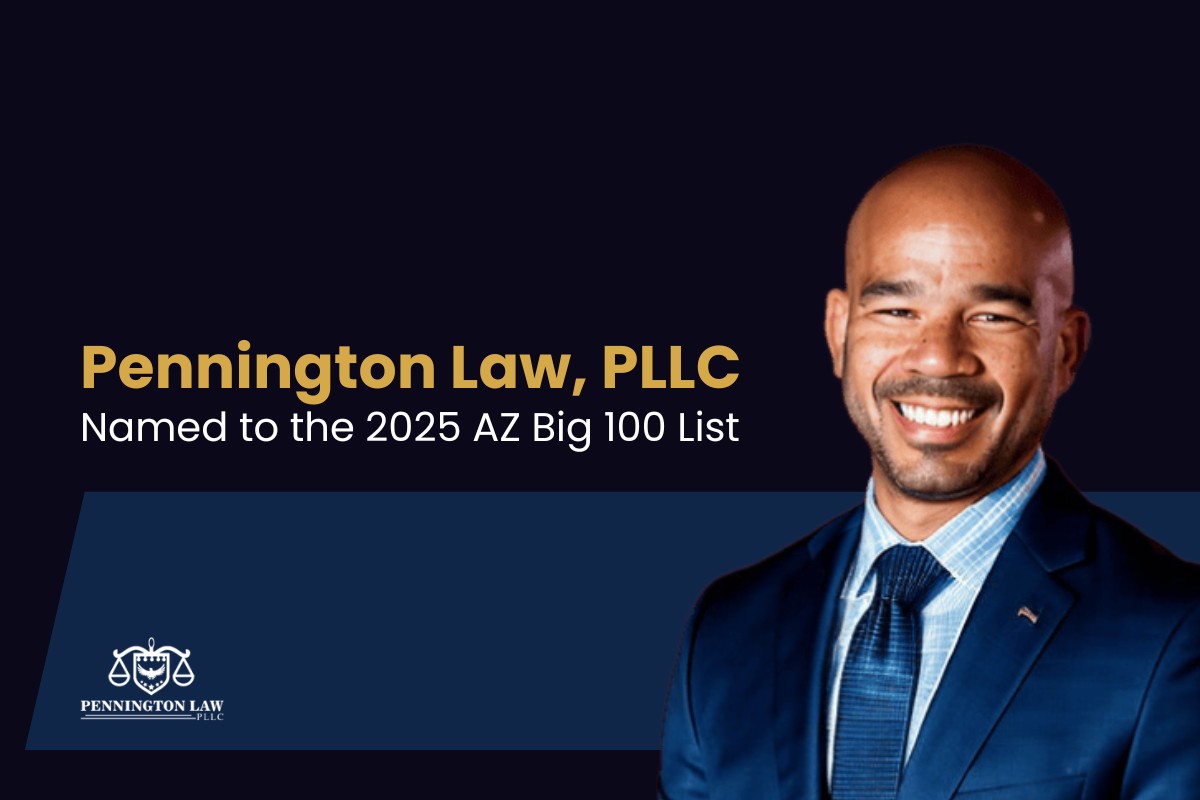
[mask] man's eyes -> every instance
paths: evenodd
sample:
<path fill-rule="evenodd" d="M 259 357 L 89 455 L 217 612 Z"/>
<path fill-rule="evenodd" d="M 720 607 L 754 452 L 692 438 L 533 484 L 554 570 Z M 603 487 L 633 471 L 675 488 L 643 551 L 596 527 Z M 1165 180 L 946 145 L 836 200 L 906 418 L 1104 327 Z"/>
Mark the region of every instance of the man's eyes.
<path fill-rule="evenodd" d="M 1013 329 L 1026 326 L 1028 323 L 1019 318 L 1012 316 L 995 312 L 981 312 L 968 315 L 966 319 L 966 323 L 993 329 Z M 901 307 L 878 308 L 870 311 L 871 315 L 884 321 L 915 320 L 920 318 L 920 314 L 913 309 Z"/>

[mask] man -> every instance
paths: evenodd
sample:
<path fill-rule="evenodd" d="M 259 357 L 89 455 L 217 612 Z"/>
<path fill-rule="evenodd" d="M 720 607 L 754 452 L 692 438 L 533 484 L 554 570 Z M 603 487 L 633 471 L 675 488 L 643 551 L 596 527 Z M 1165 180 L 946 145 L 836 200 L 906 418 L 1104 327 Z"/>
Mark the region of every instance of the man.
<path fill-rule="evenodd" d="M 864 503 L 774 557 L 714 582 L 700 598 L 685 635 L 667 707 L 659 791 L 664 798 L 904 798 L 1200 798 L 1200 568 L 1172 557 L 1123 521 L 1091 505 L 1039 449 L 1054 403 L 1072 382 L 1088 340 L 1088 317 L 1073 305 L 1072 249 L 1065 214 L 1051 190 L 1025 166 L 994 149 L 958 147 L 932 151 L 898 167 L 869 190 L 851 219 L 846 244 L 846 289 L 829 292 L 824 328 L 847 409 L 871 449 L 873 470 Z"/>

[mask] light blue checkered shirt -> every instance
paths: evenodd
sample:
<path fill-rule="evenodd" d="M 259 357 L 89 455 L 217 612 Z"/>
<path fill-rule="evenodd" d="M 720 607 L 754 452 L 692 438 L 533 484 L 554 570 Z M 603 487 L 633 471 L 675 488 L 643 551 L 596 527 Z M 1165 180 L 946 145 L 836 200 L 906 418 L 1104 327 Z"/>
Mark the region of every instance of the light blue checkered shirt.
<path fill-rule="evenodd" d="M 1027 465 L 1014 478 L 959 513 L 922 542 L 911 542 L 900 536 L 879 511 L 875 503 L 873 479 L 868 482 L 861 533 L 853 564 L 841 590 L 838 634 L 833 653 L 828 724 L 827 770 L 831 781 L 841 672 L 854 631 L 873 598 L 875 578 L 870 569 L 878 556 L 891 546 L 924 546 L 950 574 L 953 580 L 926 604 L 921 612 L 922 646 L 920 665 L 906 746 L 906 758 L 911 753 L 925 715 L 970 610 L 1002 546 L 1028 502 L 1041 483 L 1045 473 L 1045 459 L 1040 447 Z"/>

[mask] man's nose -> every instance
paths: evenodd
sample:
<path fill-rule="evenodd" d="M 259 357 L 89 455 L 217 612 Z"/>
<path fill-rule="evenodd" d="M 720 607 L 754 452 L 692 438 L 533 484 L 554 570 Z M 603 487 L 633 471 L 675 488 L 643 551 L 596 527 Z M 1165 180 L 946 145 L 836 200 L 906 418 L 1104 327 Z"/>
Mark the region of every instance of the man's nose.
<path fill-rule="evenodd" d="M 968 376 L 976 375 L 982 371 L 982 363 L 973 351 L 970 334 L 962 319 L 946 316 L 927 320 L 913 332 L 914 339 L 904 356 L 901 366 L 910 372 L 937 377 Z"/>

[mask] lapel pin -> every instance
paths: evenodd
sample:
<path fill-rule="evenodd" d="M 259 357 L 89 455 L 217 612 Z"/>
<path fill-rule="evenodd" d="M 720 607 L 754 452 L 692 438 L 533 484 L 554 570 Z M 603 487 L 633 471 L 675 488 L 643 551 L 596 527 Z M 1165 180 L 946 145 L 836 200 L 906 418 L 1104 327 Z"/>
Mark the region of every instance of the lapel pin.
<path fill-rule="evenodd" d="M 1031 624 L 1036 625 L 1038 620 L 1038 615 L 1033 612 L 1028 606 L 1023 606 L 1017 611 L 1017 616 L 1024 618 Z"/>

